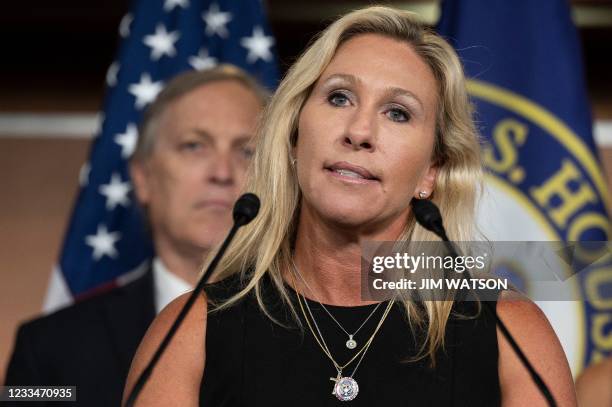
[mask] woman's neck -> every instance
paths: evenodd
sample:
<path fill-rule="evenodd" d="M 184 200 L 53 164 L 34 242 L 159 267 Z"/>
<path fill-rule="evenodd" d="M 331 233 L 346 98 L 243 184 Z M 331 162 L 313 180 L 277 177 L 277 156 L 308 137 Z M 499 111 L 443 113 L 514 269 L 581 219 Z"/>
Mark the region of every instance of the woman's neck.
<path fill-rule="evenodd" d="M 295 243 L 294 260 L 296 267 L 302 278 L 289 276 L 285 276 L 285 280 L 305 296 L 326 304 L 346 306 L 354 306 L 375 303 L 375 301 L 363 301 L 361 293 L 361 268 L 362 242 L 367 241 L 397 240 L 406 224 L 399 218 L 379 230 L 372 228 L 367 231 L 356 229 L 343 228 L 327 223 L 303 206 L 300 214 Z"/>

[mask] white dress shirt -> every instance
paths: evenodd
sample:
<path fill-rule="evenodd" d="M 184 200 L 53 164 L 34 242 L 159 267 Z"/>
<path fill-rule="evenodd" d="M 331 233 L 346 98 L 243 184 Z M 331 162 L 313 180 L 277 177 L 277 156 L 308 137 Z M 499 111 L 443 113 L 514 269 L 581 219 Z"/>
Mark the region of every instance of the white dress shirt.
<path fill-rule="evenodd" d="M 168 270 L 159 257 L 155 257 L 152 266 L 154 285 L 154 293 L 156 312 L 159 313 L 166 305 L 179 296 L 184 293 L 192 290 L 193 288 L 189 283 L 169 271 Z"/>

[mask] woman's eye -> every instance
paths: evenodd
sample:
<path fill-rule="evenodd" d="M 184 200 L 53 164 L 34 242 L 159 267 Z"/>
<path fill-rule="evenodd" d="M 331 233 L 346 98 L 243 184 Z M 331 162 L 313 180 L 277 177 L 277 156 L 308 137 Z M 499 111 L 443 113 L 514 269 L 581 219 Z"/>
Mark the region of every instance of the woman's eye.
<path fill-rule="evenodd" d="M 397 108 L 390 108 L 386 113 L 389 118 L 393 121 L 398 122 L 407 122 L 409 119 L 409 114 L 405 111 L 403 109 Z"/>
<path fill-rule="evenodd" d="M 350 104 L 350 100 L 344 93 L 340 92 L 334 92 L 328 96 L 328 101 L 334 106 L 346 106 Z"/>

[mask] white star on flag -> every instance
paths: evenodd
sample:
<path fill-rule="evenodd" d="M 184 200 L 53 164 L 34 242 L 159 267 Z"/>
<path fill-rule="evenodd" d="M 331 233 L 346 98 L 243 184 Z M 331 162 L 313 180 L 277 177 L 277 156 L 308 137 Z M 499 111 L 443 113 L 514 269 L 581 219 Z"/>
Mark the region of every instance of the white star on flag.
<path fill-rule="evenodd" d="M 109 67 L 107 71 L 106 78 L 106 82 L 109 87 L 114 87 L 117 83 L 117 76 L 120 66 L 119 62 L 115 60 Z"/>
<path fill-rule="evenodd" d="M 167 12 L 173 10 L 175 7 L 179 6 L 183 8 L 187 8 L 189 5 L 189 1 L 187 0 L 165 0 L 163 9 Z"/>
<path fill-rule="evenodd" d="M 119 32 L 120 36 L 124 38 L 130 35 L 130 26 L 133 20 L 133 16 L 129 13 L 124 16 L 120 22 L 119 27 Z"/>
<path fill-rule="evenodd" d="M 85 162 L 82 166 L 79 172 L 79 184 L 82 188 L 83 187 L 87 186 L 89 180 L 89 176 L 91 169 L 89 162 Z"/>
<path fill-rule="evenodd" d="M 114 141 L 122 147 L 121 155 L 123 159 L 129 158 L 133 153 L 135 149 L 138 137 L 138 131 L 136 125 L 133 123 L 128 123 L 126 129 L 125 133 L 122 133 L 115 136 Z"/>
<path fill-rule="evenodd" d="M 99 192 L 106 197 L 106 206 L 107 210 L 113 210 L 118 205 L 126 207 L 128 206 L 130 202 L 128 194 L 131 189 L 130 182 L 121 182 L 121 177 L 119 173 L 113 173 L 109 184 L 104 184 L 99 186 Z"/>
<path fill-rule="evenodd" d="M 128 90 L 130 93 L 136 97 L 135 107 L 138 109 L 141 109 L 145 106 L 150 103 L 156 98 L 157 94 L 161 91 L 163 87 L 163 81 L 153 82 L 151 80 L 151 76 L 147 73 L 142 73 L 139 83 L 129 85 Z"/>
<path fill-rule="evenodd" d="M 206 29 L 205 31 L 208 36 L 212 36 L 216 34 L 223 38 L 227 38 L 229 34 L 226 25 L 228 22 L 232 20 L 232 14 L 228 12 L 221 12 L 217 3 L 212 3 L 208 11 L 202 15 L 202 17 L 206 24 Z"/>
<path fill-rule="evenodd" d="M 168 33 L 164 25 L 162 24 L 157 24 L 155 34 L 145 36 L 143 41 L 147 46 L 151 47 L 151 59 L 155 61 L 159 60 L 164 55 L 172 57 L 176 55 L 176 51 L 174 44 L 180 36 L 179 32 L 175 31 Z"/>
<path fill-rule="evenodd" d="M 273 56 L 270 49 L 274 43 L 274 38 L 271 36 L 265 36 L 263 29 L 259 26 L 254 26 L 252 37 L 243 37 L 241 40 L 241 45 L 248 49 L 247 62 L 253 63 L 260 59 L 268 62 L 272 60 Z"/>
<path fill-rule="evenodd" d="M 86 244 L 93 248 L 93 252 L 92 257 L 97 261 L 101 259 L 105 255 L 111 258 L 117 258 L 118 253 L 114 245 L 121 237 L 121 233 L 117 232 L 113 232 L 109 233 L 105 225 L 99 225 L 95 235 L 89 235 L 85 237 Z"/>
<path fill-rule="evenodd" d="M 191 56 L 188 60 L 190 65 L 197 70 L 203 70 L 212 68 L 218 64 L 218 62 L 216 58 L 209 56 L 208 50 L 205 48 L 200 48 L 198 55 Z"/>

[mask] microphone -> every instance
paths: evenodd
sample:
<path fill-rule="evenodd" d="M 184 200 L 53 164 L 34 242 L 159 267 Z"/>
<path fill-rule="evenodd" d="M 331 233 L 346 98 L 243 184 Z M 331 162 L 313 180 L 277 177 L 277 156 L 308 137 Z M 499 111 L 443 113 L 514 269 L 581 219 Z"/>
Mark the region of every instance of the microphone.
<path fill-rule="evenodd" d="M 233 214 L 234 224 L 220 248 L 209 265 L 206 271 L 200 279 L 169 330 L 148 364 L 138 378 L 127 399 L 125 406 L 132 407 L 145 385 L 162 355 L 200 293 L 203 289 L 209 278 L 223 256 L 226 250 L 233 238 L 239 228 L 247 224 L 255 218 L 258 213 L 260 206 L 260 200 L 255 194 L 247 193 L 241 196 L 234 205 Z"/>
<path fill-rule="evenodd" d="M 412 198 L 411 203 L 413 213 L 417 221 L 421 226 L 434 233 L 445 241 L 449 240 L 446 234 L 445 228 L 444 228 L 441 214 L 437 206 L 429 200 Z"/>
<path fill-rule="evenodd" d="M 431 200 L 412 198 L 411 205 L 416 219 L 419 224 L 426 229 L 434 233 L 441 238 L 453 258 L 459 257 L 458 251 L 453 243 L 448 237 L 444 228 L 441 214 L 438 207 Z M 557 404 L 549 389 L 541 377 L 527 358 L 503 322 L 498 316 L 491 302 L 483 301 L 484 307 L 494 318 L 502 333 L 523 365 L 528 371 L 535 385 L 551 407 L 556 407 Z M 464 278 L 470 279 L 469 271 L 466 269 L 463 274 Z"/>
<path fill-rule="evenodd" d="M 233 217 L 235 224 L 239 227 L 247 224 L 257 216 L 260 206 L 260 200 L 255 194 L 251 193 L 244 193 L 238 200 L 235 205 L 233 209 Z"/>

